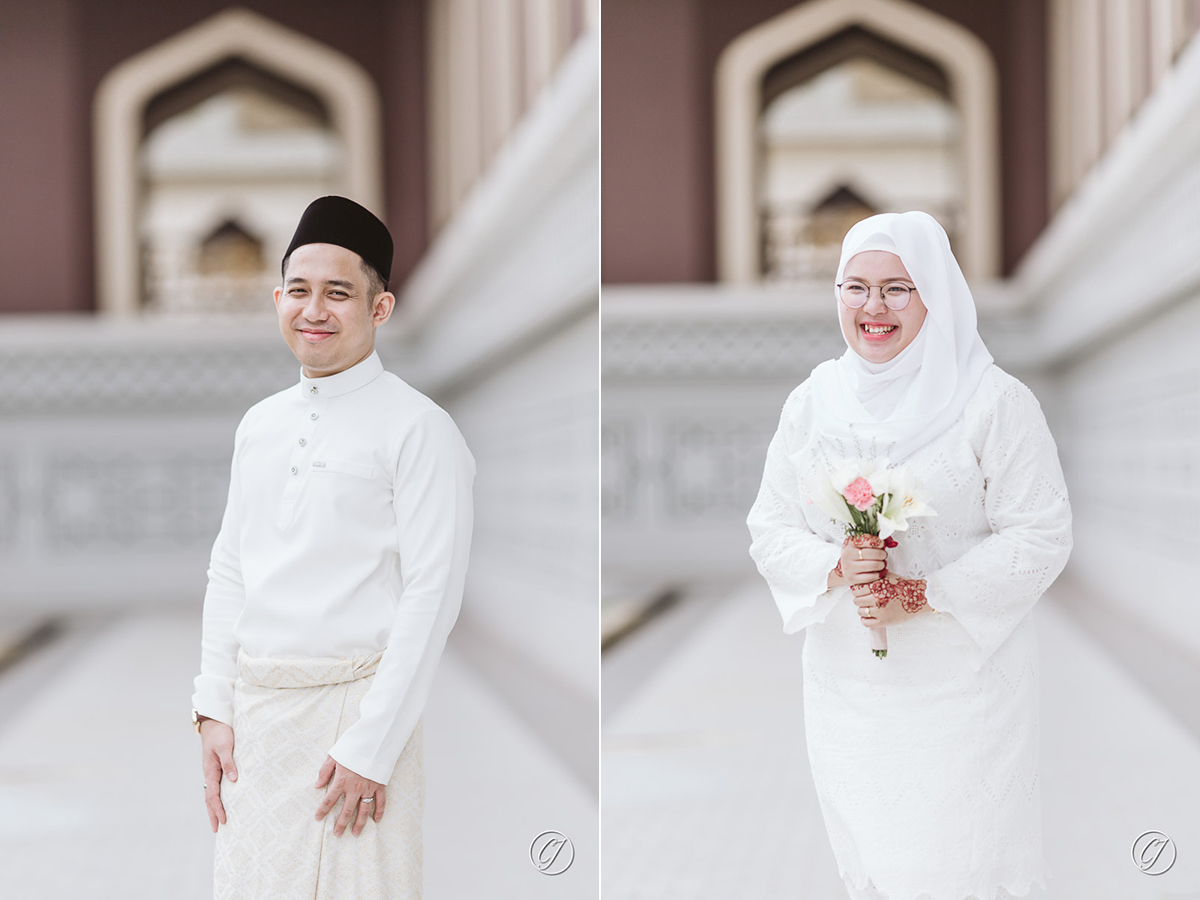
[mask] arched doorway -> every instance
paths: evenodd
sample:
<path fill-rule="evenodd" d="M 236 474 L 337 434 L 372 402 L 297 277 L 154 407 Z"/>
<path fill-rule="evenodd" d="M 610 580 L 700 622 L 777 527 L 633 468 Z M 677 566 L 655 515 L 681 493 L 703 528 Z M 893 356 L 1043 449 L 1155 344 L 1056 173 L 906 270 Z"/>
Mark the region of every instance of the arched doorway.
<path fill-rule="evenodd" d="M 828 226 L 849 208 L 843 201 L 851 195 L 861 209 L 878 212 L 927 207 L 953 233 L 958 257 L 969 278 L 999 275 L 999 202 L 996 77 L 994 64 L 983 42 L 963 27 L 905 0 L 811 0 L 742 34 L 725 49 L 718 63 L 716 93 L 718 275 L 721 281 L 740 283 L 821 274 L 828 266 Z M 810 242 L 813 216 L 825 234 L 823 249 Z M 891 117 L 900 124 L 880 140 L 869 140 Z M 919 152 L 895 152 L 903 142 Z M 865 136 L 852 148 L 849 143 L 859 132 Z M 915 175 L 922 189 L 909 190 Z"/>
<path fill-rule="evenodd" d="M 171 278 L 197 276 L 202 243 L 227 221 L 262 244 L 263 259 L 274 266 L 280 234 L 317 192 L 337 192 L 358 200 L 382 217 L 381 121 L 377 89 L 365 71 L 354 61 L 320 43 L 247 10 L 231 9 L 220 13 L 124 61 L 103 78 L 95 98 L 95 173 L 98 306 L 101 313 L 129 316 L 173 307 L 237 308 L 244 289 L 206 293 L 218 285 L 168 283 Z M 258 174 L 256 191 L 236 190 L 234 184 L 266 159 L 280 160 L 279 153 L 308 157 Z M 204 185 L 193 183 L 204 161 L 189 157 L 188 139 L 210 142 Z"/>
<path fill-rule="evenodd" d="M 311 198 L 338 190 L 345 149 L 320 98 L 239 60 L 229 60 L 152 99 L 145 109 L 145 135 L 138 156 L 138 235 L 142 269 L 140 308 L 147 313 L 271 311 L 270 292 L 279 281 L 278 265 L 299 216 Z"/>
<path fill-rule="evenodd" d="M 850 28 L 773 66 L 763 78 L 763 107 L 759 120 L 759 208 L 762 255 L 759 270 L 764 281 L 828 280 L 835 272 L 843 236 L 852 223 L 875 212 L 921 209 L 937 217 L 957 246 L 962 214 L 961 119 L 950 98 L 945 72 L 928 61 L 859 28 Z"/>

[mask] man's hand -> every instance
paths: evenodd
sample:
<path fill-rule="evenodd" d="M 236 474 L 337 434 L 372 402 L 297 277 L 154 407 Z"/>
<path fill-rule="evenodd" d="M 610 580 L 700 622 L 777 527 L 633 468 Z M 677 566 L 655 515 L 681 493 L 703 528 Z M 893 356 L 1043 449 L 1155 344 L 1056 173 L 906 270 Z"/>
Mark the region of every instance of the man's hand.
<path fill-rule="evenodd" d="M 237 771 L 233 759 L 234 735 L 233 730 L 228 724 L 209 718 L 202 721 L 200 727 L 202 746 L 202 768 L 204 776 L 206 806 L 213 833 L 218 831 L 218 823 L 226 824 L 226 816 L 220 796 L 220 784 L 223 776 L 228 776 L 232 781 L 237 781 Z"/>
<path fill-rule="evenodd" d="M 361 776 L 339 764 L 328 755 L 319 772 L 316 787 L 320 788 L 328 782 L 326 793 L 317 810 L 315 818 L 320 821 L 336 804 L 339 798 L 344 796 L 345 800 L 334 827 L 334 834 L 340 837 L 354 817 L 353 835 L 358 836 L 363 829 L 368 818 L 373 814 L 374 821 L 378 823 L 382 818 L 385 802 L 385 786 Z M 371 798 L 375 801 L 363 803 L 359 798 Z"/>

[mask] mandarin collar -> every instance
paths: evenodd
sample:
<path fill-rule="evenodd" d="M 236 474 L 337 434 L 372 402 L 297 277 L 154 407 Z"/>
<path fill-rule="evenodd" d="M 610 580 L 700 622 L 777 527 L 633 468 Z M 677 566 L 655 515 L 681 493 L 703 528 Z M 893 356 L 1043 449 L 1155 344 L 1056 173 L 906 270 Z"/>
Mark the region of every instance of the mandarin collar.
<path fill-rule="evenodd" d="M 315 378 L 306 377 L 301 369 L 300 388 L 302 396 L 307 399 L 331 398 L 349 393 L 367 385 L 383 373 L 384 369 L 377 352 L 373 350 L 367 358 L 345 370 L 332 375 Z"/>

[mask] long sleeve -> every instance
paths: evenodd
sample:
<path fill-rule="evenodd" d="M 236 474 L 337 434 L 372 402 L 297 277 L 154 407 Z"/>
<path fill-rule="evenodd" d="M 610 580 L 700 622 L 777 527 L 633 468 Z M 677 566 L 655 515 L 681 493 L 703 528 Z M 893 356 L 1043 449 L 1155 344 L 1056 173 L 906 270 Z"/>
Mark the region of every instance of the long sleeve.
<path fill-rule="evenodd" d="M 233 694 L 237 671 L 238 642 L 233 634 L 233 626 L 245 603 L 245 591 L 241 572 L 240 549 L 241 496 L 238 461 L 245 423 L 244 418 L 236 432 L 227 502 L 220 530 L 214 544 L 207 573 L 208 581 L 203 607 L 200 675 L 194 679 L 193 707 L 201 714 L 233 726 Z"/>
<path fill-rule="evenodd" d="M 784 633 L 794 633 L 810 624 L 822 622 L 839 598 L 840 590 L 827 588 L 828 573 L 837 565 L 841 547 L 813 533 L 805 521 L 801 507 L 806 501 L 790 457 L 796 444 L 793 438 L 792 412 L 795 405 L 793 396 L 784 408 L 779 427 L 769 446 L 760 489 L 747 521 L 752 540 L 750 553 L 770 589 L 782 617 Z"/>
<path fill-rule="evenodd" d="M 1071 513 L 1057 449 L 1036 398 L 1027 387 L 1013 378 L 1002 392 L 984 430 L 977 453 L 985 484 L 984 510 L 993 533 L 951 563 L 927 575 L 926 599 L 932 609 L 950 614 L 974 641 L 976 672 L 1012 632 L 1063 569 L 1072 547 Z"/>
<path fill-rule="evenodd" d="M 460 610 L 472 531 L 474 462 L 454 423 L 444 411 L 434 408 L 417 415 L 402 442 L 393 485 L 402 588 L 387 644 L 371 685 L 360 705 L 360 718 L 342 734 L 329 753 L 338 762 L 359 775 L 386 784 L 425 707 L 444 646 Z"/>

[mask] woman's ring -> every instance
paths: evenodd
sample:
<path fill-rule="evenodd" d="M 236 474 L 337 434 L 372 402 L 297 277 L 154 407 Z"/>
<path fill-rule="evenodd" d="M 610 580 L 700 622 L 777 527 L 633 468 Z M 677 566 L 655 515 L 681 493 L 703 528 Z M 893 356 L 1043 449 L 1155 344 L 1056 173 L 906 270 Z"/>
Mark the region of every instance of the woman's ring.
<path fill-rule="evenodd" d="M 365 803 L 374 801 L 374 797 L 373 796 L 369 797 L 359 797 L 360 802 Z"/>
<path fill-rule="evenodd" d="M 863 561 L 863 552 L 861 548 L 858 548 L 858 555 L 859 561 Z"/>

